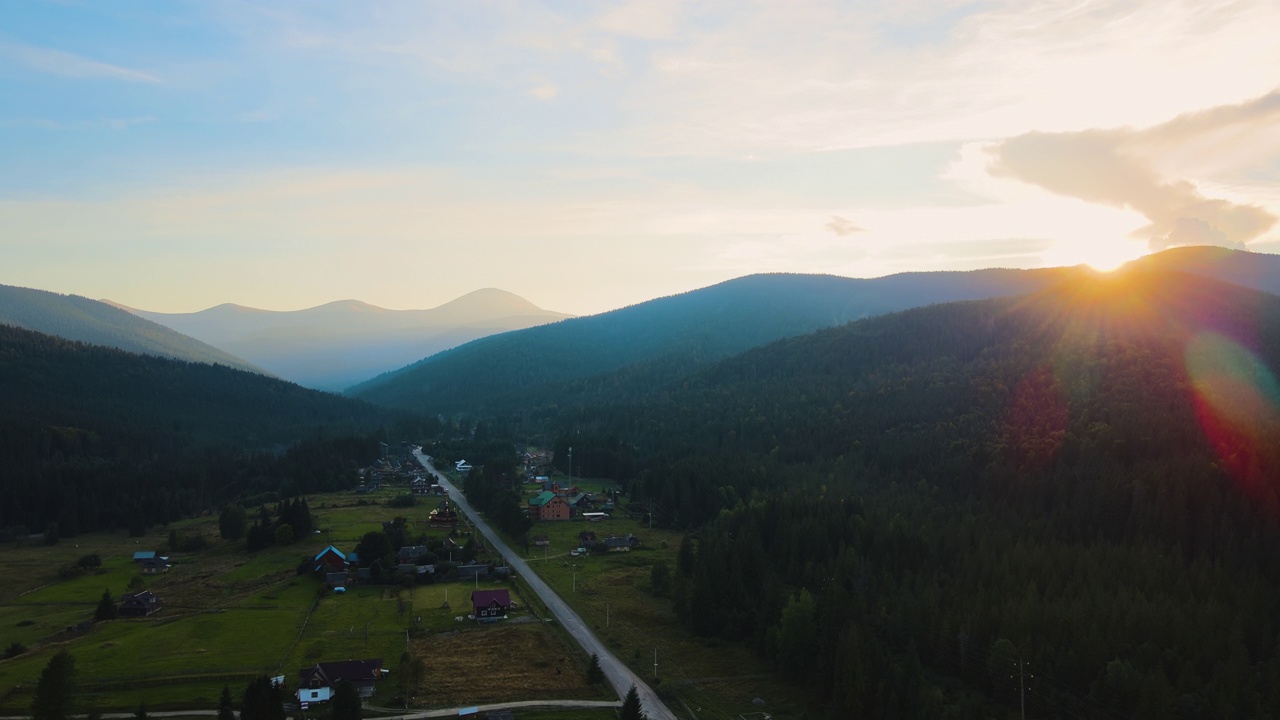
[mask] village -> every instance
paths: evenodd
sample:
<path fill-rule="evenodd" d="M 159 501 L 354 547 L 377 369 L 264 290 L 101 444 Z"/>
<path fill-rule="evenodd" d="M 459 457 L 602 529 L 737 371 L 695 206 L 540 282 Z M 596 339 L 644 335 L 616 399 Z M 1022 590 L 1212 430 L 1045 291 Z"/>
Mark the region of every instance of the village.
<path fill-rule="evenodd" d="M 179 707 L 216 697 L 206 674 L 233 683 L 264 673 L 289 695 L 289 706 L 300 712 L 319 710 L 333 699 L 339 685 L 350 681 L 369 708 L 434 707 L 512 698 L 617 703 L 616 695 L 589 673 L 591 659 L 565 637 L 528 587 L 477 535 L 445 493 L 401 447 L 359 472 L 359 484 L 344 493 L 308 498 L 315 529 L 288 545 L 271 547 L 246 556 L 213 536 L 211 520 L 184 522 L 168 529 L 168 542 L 128 553 L 101 552 L 102 566 L 50 587 L 33 589 L 14 603 L 32 615 L 25 635 L 54 631 L 38 640 L 54 640 L 77 653 L 86 687 L 128 702 L 121 686 L 151 686 L 165 674 L 164 656 L 194 652 L 210 672 L 163 681 L 164 691 L 143 692 L 151 707 Z M 587 603 L 588 617 L 602 609 L 604 639 L 620 649 L 632 645 L 637 656 L 653 653 L 643 634 L 619 622 L 620 610 L 639 594 L 653 559 L 619 565 L 605 560 L 649 547 L 634 519 L 614 520 L 618 491 L 607 483 L 584 483 L 549 472 L 550 453 L 531 451 L 524 456 L 526 502 L 533 529 L 523 546 L 525 559 L 562 594 Z M 489 637 L 497 641 L 496 654 L 527 653 L 525 662 L 481 680 L 471 677 L 454 683 L 440 664 L 441 651 L 483 653 Z M 93 587 L 113 604 L 113 612 L 63 625 L 40 604 L 47 596 L 76 596 L 87 605 Z M 31 651 L 0 664 L 0 708 L 22 708 L 38 667 L 20 662 Z M 111 659 L 136 641 L 149 647 L 139 675 L 105 674 Z M 223 643 L 250 633 L 260 671 L 244 673 L 244 646 L 237 653 Z M 470 463 L 457 460 L 448 473 L 460 482 Z M 456 667 L 492 664 L 479 656 L 455 662 Z M 622 585 L 605 577 L 618 571 L 631 579 Z M 297 548 L 314 542 L 304 561 L 297 560 Z M 669 540 L 661 542 L 664 558 L 674 549 Z M 259 619 L 240 627 L 230 618 Z M 222 574 L 224 590 L 211 592 Z"/>

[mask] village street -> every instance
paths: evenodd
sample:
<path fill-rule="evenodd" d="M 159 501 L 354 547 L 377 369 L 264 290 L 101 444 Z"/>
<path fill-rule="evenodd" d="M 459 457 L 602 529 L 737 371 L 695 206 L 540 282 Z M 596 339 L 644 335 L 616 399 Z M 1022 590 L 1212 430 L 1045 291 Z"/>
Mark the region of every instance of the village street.
<path fill-rule="evenodd" d="M 605 675 L 620 697 L 624 696 L 632 685 L 636 687 L 646 714 L 652 720 L 676 720 L 676 716 L 670 711 L 649 686 L 611 653 L 572 609 L 485 523 L 483 519 L 470 505 L 459 489 L 454 486 L 445 475 L 436 470 L 428 457 L 415 450 L 415 458 L 435 476 L 437 482 L 448 492 L 451 502 L 470 518 L 476 527 L 513 570 L 522 577 L 555 617 L 589 654 L 595 654 Z"/>

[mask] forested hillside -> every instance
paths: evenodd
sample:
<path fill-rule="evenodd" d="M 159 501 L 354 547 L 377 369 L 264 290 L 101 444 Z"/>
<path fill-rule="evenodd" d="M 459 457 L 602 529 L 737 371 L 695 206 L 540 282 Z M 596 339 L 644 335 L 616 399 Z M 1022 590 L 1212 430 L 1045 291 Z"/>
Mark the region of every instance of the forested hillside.
<path fill-rule="evenodd" d="M 1136 271 L 1081 278 L 1025 297 L 958 303 L 912 310 L 774 343 L 665 384 L 602 380 L 580 386 L 574 406 L 548 396 L 545 413 L 578 448 L 580 438 L 605 438 L 639 470 L 632 484 L 635 507 L 653 505 L 656 522 L 691 529 L 671 596 L 692 633 L 746 641 L 825 702 L 833 717 L 984 717 L 981 704 L 1014 702 L 1019 657 L 1036 677 L 1028 696 L 1028 717 L 1166 718 L 1271 717 L 1280 700 L 1280 556 L 1271 551 L 1280 541 L 1280 394 L 1272 370 L 1280 366 L 1280 298 L 1192 275 Z"/>
<path fill-rule="evenodd" d="M 1077 270 L 1058 268 L 1041 270 L 984 270 L 969 272 L 909 273 L 868 280 L 820 275 L 756 275 L 606 313 L 480 339 L 350 389 L 349 394 L 382 404 L 433 413 L 472 412 L 493 413 L 537 402 L 555 383 L 598 375 L 642 363 L 650 363 L 647 371 L 671 378 L 694 368 L 772 341 L 892 311 L 939 302 L 1019 294 L 1044 287 Z"/>
<path fill-rule="evenodd" d="M 371 435 L 379 426 L 389 426 L 398 419 L 374 406 L 221 366 L 171 360 L 78 343 L 9 326 L 0 326 L 0 489 L 0 529 L 24 528 L 38 533 L 56 522 L 62 534 L 165 522 L 243 495 L 284 491 L 289 494 L 342 487 L 352 482 L 355 461 L 377 446 Z M 276 456 L 301 439 L 313 442 L 309 450 L 286 460 Z"/>
<path fill-rule="evenodd" d="M 65 295 L 39 290 L 0 285 L 0 324 L 11 325 L 71 340 L 112 347 L 131 352 L 226 366 L 259 373 L 264 371 L 229 353 L 108 304 L 73 295 Z"/>

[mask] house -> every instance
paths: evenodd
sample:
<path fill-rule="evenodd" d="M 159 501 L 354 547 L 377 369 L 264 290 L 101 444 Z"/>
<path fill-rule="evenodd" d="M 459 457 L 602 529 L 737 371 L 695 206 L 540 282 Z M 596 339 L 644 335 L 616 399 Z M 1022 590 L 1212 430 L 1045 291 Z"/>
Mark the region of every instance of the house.
<path fill-rule="evenodd" d="M 171 565 L 167 560 L 159 557 L 153 557 L 140 561 L 138 564 L 142 574 L 161 574 L 169 571 Z"/>
<path fill-rule="evenodd" d="M 606 549 L 610 552 L 625 552 L 640 546 L 640 540 L 632 534 L 629 534 L 624 537 L 619 537 L 613 536 L 606 538 L 603 542 Z"/>
<path fill-rule="evenodd" d="M 579 533 L 579 547 L 590 549 L 598 542 L 596 533 L 593 531 L 588 531 L 584 530 Z"/>
<path fill-rule="evenodd" d="M 472 469 L 472 465 L 468 463 L 464 460 L 460 460 L 455 463 L 456 470 L 460 473 L 469 473 Z"/>
<path fill-rule="evenodd" d="M 544 491 L 529 501 L 529 511 L 532 518 L 540 520 L 568 520 L 571 515 L 571 508 L 565 499 L 549 491 Z"/>
<path fill-rule="evenodd" d="M 473 613 L 475 620 L 482 622 L 493 622 L 505 617 L 512 605 L 507 589 L 496 589 L 495 590 L 473 591 L 472 595 Z"/>
<path fill-rule="evenodd" d="M 132 558 L 135 563 L 139 563 L 146 560 L 156 559 L 157 555 L 156 551 L 138 551 L 133 554 Z"/>
<path fill-rule="evenodd" d="M 417 564 L 417 561 L 422 557 L 429 554 L 429 549 L 425 546 L 403 546 L 397 553 L 397 564 Z"/>
<path fill-rule="evenodd" d="M 297 697 L 299 702 L 325 702 L 331 699 L 336 686 L 344 681 L 351 682 L 363 699 L 374 696 L 376 682 L 383 676 L 382 666 L 383 662 L 381 658 L 365 660 L 353 660 L 319 663 L 311 667 L 300 670 Z"/>
<path fill-rule="evenodd" d="M 345 572 L 349 561 L 348 556 L 337 549 L 335 546 L 330 545 L 315 555 L 313 559 L 313 570 L 317 573 L 330 573 Z"/>
<path fill-rule="evenodd" d="M 566 500 L 571 507 L 577 508 L 581 508 L 588 505 L 589 497 L 586 493 L 577 493 L 566 498 Z"/>
<path fill-rule="evenodd" d="M 452 527 L 457 525 L 458 521 L 458 515 L 456 511 L 452 509 L 447 498 L 444 498 L 441 502 L 438 508 L 430 512 L 428 518 L 428 524 L 432 527 Z"/>
<path fill-rule="evenodd" d="M 550 539 L 545 535 L 538 535 L 533 538 L 533 545 L 539 547 L 545 547 L 550 545 Z"/>
<path fill-rule="evenodd" d="M 137 593 L 132 593 L 121 596 L 117 614 L 121 617 L 146 617 L 158 611 L 161 607 L 159 598 L 150 591 L 142 591 Z"/>

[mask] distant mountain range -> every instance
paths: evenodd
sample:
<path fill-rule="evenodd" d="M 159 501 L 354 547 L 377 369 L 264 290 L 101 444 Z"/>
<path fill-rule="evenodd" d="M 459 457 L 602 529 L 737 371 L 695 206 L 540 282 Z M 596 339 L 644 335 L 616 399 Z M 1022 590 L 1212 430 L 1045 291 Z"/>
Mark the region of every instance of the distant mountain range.
<path fill-rule="evenodd" d="M 76 341 L 120 349 L 129 352 L 201 363 L 216 364 L 262 374 L 266 371 L 225 351 L 108 304 L 82 297 L 19 287 L 0 285 L 0 323 Z"/>
<path fill-rule="evenodd" d="M 912 307 L 943 302 L 1020 294 L 1043 288 L 1080 269 L 1054 268 L 1031 270 L 992 269 L 969 272 L 908 273 L 875 279 L 857 279 L 824 275 L 777 274 L 755 275 L 593 316 L 480 339 L 354 387 L 348 393 L 379 404 L 447 413 L 463 410 L 481 412 L 519 405 L 522 398 L 536 396 L 552 384 L 598 375 L 642 363 L 654 363 L 655 372 L 670 374 L 715 361 L 778 339 Z"/>
<path fill-rule="evenodd" d="M 419 359 L 487 335 L 544 324 L 571 317 L 563 313 L 545 310 L 514 294 L 496 289 L 480 289 L 436 308 L 423 310 L 390 310 L 349 299 L 298 311 L 268 311 L 228 303 L 194 313 L 162 313 L 126 308 L 134 314 L 233 353 L 281 377 L 312 388 L 336 391 Z"/>
<path fill-rule="evenodd" d="M 438 412 L 502 412 L 517 408 L 556 384 L 598 376 L 628 367 L 642 368 L 645 373 L 674 377 L 687 369 L 719 360 L 772 341 L 883 314 L 938 303 L 1019 295 L 1042 290 L 1075 275 L 1096 273 L 1082 266 L 1025 270 L 991 269 L 963 272 L 916 272 L 866 280 L 824 275 L 769 274 L 755 275 L 593 316 L 479 339 L 351 388 L 348 393 L 379 404 Z M 1176 248 L 1135 261 L 1132 267 L 1189 272 L 1268 292 L 1280 292 L 1280 256 L 1209 247 Z"/>

